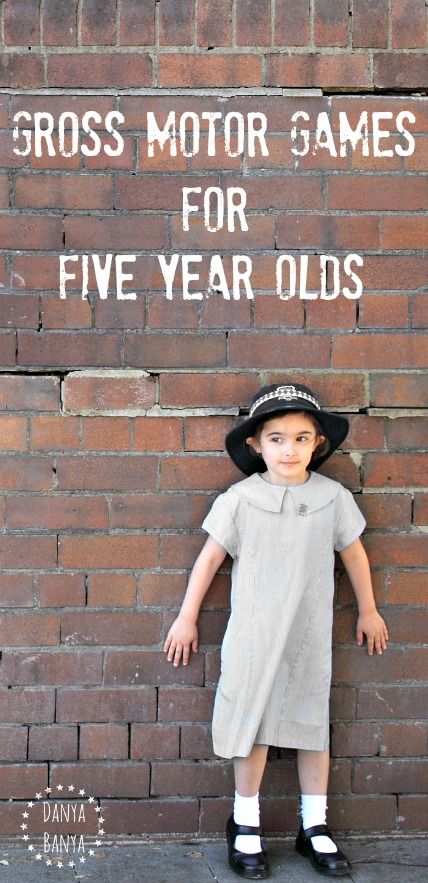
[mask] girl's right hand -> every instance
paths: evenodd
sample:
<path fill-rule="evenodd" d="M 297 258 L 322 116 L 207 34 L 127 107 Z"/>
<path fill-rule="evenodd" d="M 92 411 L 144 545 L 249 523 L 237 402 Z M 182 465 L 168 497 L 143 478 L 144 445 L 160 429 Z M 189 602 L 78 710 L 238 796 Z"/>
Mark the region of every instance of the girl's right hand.
<path fill-rule="evenodd" d="M 196 623 L 189 620 L 179 614 L 172 624 L 167 636 L 163 649 L 163 651 L 168 653 L 167 660 L 172 661 L 174 666 L 178 666 L 182 657 L 183 665 L 187 665 L 190 653 L 190 646 L 196 654 L 198 647 L 198 631 Z"/>

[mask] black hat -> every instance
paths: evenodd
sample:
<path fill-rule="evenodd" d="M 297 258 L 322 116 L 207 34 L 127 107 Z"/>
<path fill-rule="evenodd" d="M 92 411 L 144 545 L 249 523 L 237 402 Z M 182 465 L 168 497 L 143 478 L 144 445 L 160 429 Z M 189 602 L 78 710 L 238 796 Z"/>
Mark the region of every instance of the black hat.
<path fill-rule="evenodd" d="M 345 438 L 349 429 L 349 423 L 346 417 L 323 410 L 320 404 L 309 387 L 296 383 L 286 383 L 264 386 L 253 398 L 250 405 L 249 416 L 226 436 L 226 449 L 233 462 L 247 475 L 262 471 L 261 466 L 263 459 L 252 451 L 246 440 L 253 435 L 258 424 L 278 414 L 290 411 L 306 411 L 315 417 L 329 442 L 329 450 L 314 456 L 309 465 L 310 470 L 315 470 L 329 457 Z"/>

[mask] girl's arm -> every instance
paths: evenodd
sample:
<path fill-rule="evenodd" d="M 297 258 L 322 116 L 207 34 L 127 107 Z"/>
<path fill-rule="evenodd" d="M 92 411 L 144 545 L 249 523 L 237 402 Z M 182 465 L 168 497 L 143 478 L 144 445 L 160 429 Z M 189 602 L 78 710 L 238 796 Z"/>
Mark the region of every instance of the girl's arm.
<path fill-rule="evenodd" d="M 216 572 L 226 557 L 226 550 L 211 537 L 208 537 L 194 565 L 180 611 L 173 623 L 168 633 L 163 650 L 168 653 L 167 660 L 173 662 L 174 666 L 178 666 L 182 655 L 183 665 L 188 665 L 190 646 L 196 653 L 198 645 L 198 639 L 197 620 L 201 604 Z"/>
<path fill-rule="evenodd" d="M 387 648 L 388 633 L 386 625 L 383 619 L 377 611 L 372 587 L 369 562 L 365 550 L 359 538 L 339 553 L 351 582 L 357 600 L 359 613 L 356 634 L 358 644 L 362 646 L 365 633 L 367 640 L 367 647 L 369 655 L 373 654 L 374 648 L 379 655 Z"/>

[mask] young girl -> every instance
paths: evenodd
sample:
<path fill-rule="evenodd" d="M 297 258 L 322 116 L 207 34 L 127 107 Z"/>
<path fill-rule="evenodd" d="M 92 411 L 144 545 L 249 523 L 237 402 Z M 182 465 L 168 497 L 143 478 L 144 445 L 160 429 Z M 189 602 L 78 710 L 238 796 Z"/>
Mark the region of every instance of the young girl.
<path fill-rule="evenodd" d="M 301 798 L 302 823 L 295 846 L 321 873 L 336 876 L 347 874 L 351 867 L 326 826 L 326 801 L 329 767 L 329 710 L 334 554 L 338 550 L 349 577 L 358 602 L 357 643 L 361 645 L 366 635 L 368 654 L 385 650 L 388 637 L 386 626 L 376 609 L 367 558 L 359 537 L 366 524 L 348 489 L 315 471 L 344 440 L 350 425 L 345 417 L 324 411 L 312 391 L 306 386 L 289 382 L 263 387 L 252 400 L 248 418 L 228 434 L 225 447 L 235 464 L 248 476 L 217 498 L 202 526 L 210 534 L 193 568 L 182 607 L 167 636 L 164 649 L 173 665 L 188 664 L 190 648 L 196 653 L 198 642 L 197 619 L 201 603 L 227 552 L 233 558 L 231 612 L 221 648 L 221 673 L 216 694 L 213 718 L 213 742 L 216 755 L 233 759 L 235 780 L 235 806 L 226 828 L 229 863 L 238 875 L 252 879 L 266 878 L 269 872 L 265 846 L 260 837 L 258 796 L 269 745 L 296 748 Z"/>

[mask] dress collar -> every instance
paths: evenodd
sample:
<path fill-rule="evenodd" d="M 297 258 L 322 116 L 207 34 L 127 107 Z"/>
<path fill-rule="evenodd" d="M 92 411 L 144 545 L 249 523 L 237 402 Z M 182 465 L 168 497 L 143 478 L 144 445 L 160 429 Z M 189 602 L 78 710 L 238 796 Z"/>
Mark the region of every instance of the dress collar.
<path fill-rule="evenodd" d="M 257 507 L 264 510 L 277 513 L 281 512 L 285 495 L 289 493 L 293 501 L 296 510 L 298 514 L 304 515 L 323 507 L 336 497 L 341 487 L 340 483 L 314 472 L 310 472 L 308 480 L 302 484 L 285 486 L 274 484 L 265 480 L 260 473 L 256 473 L 245 479 L 231 486 L 230 490 L 247 499 Z"/>

